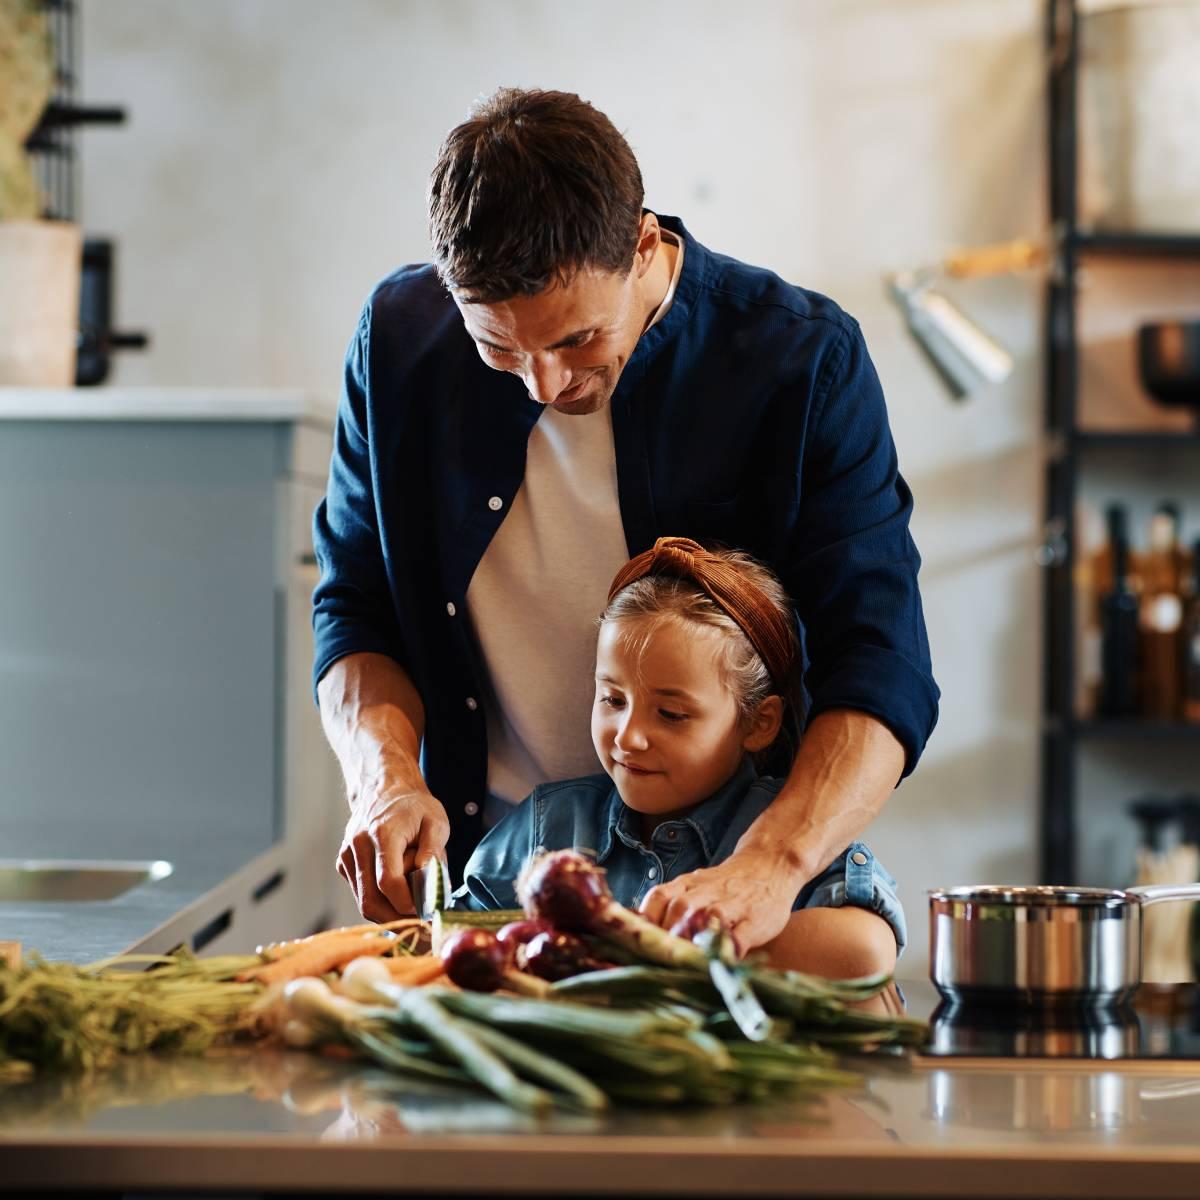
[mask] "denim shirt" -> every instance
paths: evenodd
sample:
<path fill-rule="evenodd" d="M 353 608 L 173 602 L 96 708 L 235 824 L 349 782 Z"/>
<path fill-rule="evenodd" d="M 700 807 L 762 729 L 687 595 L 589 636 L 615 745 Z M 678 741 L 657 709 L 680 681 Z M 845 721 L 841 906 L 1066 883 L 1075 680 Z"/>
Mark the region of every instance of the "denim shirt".
<path fill-rule="evenodd" d="M 936 719 L 937 699 L 917 582 L 919 558 L 908 529 L 913 499 L 899 471 L 882 392 L 858 323 L 829 298 L 702 246 L 675 217 L 660 222 L 687 242 L 682 271 L 671 308 L 639 339 L 611 399 L 619 504 L 628 552 L 635 556 L 664 534 L 709 539 L 746 550 L 773 568 L 792 599 L 804 641 L 808 720 L 829 709 L 865 710 L 891 728 L 906 750 L 905 775 L 915 766 Z M 327 495 L 314 516 L 314 548 L 322 573 L 314 595 L 314 684 L 338 658 L 361 651 L 387 655 L 402 666 L 420 697 L 425 715 L 423 777 L 449 814 L 451 866 L 459 873 L 482 834 L 487 772 L 484 690 L 490 686 L 466 613 L 469 581 L 521 488 L 530 432 L 543 411 L 518 378 L 483 364 L 453 301 L 430 265 L 401 267 L 376 287 L 363 310 L 347 354 Z M 774 773 L 786 775 L 791 763 L 771 763 Z"/>
<path fill-rule="evenodd" d="M 783 780 L 759 775 L 747 758 L 723 788 L 681 817 L 659 823 L 647 845 L 642 834 L 641 815 L 625 805 L 608 775 L 600 774 L 539 786 L 485 835 L 468 862 L 463 885 L 453 893 L 452 908 L 482 910 L 520 908 L 513 882 L 529 856 L 543 850 L 574 849 L 591 857 L 605 869 L 609 889 L 618 902 L 635 910 L 652 887 L 694 870 L 719 863 L 730 856 L 740 838 L 780 791 Z M 801 890 L 792 909 L 849 904 L 874 910 L 891 924 L 901 951 L 906 938 L 903 914 L 895 892 L 895 882 L 864 844 L 858 841 Z"/>

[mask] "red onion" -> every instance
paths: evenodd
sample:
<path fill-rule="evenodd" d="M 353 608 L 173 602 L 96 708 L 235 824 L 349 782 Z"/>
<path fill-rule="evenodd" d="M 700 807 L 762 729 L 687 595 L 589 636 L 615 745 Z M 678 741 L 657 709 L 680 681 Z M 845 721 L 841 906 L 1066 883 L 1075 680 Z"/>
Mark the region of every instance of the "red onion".
<path fill-rule="evenodd" d="M 474 991 L 491 992 L 502 986 L 512 962 L 512 950 L 498 939 L 494 933 L 480 928 L 468 928 L 454 933 L 441 945 L 440 956 L 450 979 L 460 987 Z"/>
<path fill-rule="evenodd" d="M 553 928 L 548 922 L 538 919 L 527 919 L 511 922 L 502 927 L 495 933 L 498 940 L 505 944 L 519 949 L 539 934 L 549 931 Z"/>
<path fill-rule="evenodd" d="M 557 930 L 544 930 L 532 938 L 523 948 L 524 968 L 545 981 L 555 982 L 596 968 L 597 964 L 591 959 L 588 946 L 582 939 L 571 933 Z"/>
<path fill-rule="evenodd" d="M 671 933 L 689 940 L 694 940 L 697 935 L 714 928 L 719 930 L 723 928 L 719 918 L 707 906 L 692 911 L 671 927 Z"/>
<path fill-rule="evenodd" d="M 532 860 L 521 873 L 515 887 L 528 917 L 545 919 L 562 931 L 592 933 L 618 943 L 647 960 L 672 965 L 686 965 L 707 970 L 707 957 L 701 949 L 618 904 L 613 898 L 604 877 L 604 871 L 588 858 L 574 851 L 564 850 L 546 853 Z"/>
<path fill-rule="evenodd" d="M 499 939 L 496 934 L 482 928 L 467 928 L 450 935 L 441 946 L 440 956 L 453 983 L 467 990 L 488 992 L 503 988 L 525 995 L 543 999 L 550 992 L 547 982 L 514 968 L 514 944 Z"/>
<path fill-rule="evenodd" d="M 586 857 L 573 851 L 564 850 L 546 853 L 532 860 L 523 871 L 517 882 L 517 892 L 529 917 L 547 920 L 556 927 L 568 931 L 594 930 L 603 918 L 608 907 L 614 903 L 602 870 Z"/>

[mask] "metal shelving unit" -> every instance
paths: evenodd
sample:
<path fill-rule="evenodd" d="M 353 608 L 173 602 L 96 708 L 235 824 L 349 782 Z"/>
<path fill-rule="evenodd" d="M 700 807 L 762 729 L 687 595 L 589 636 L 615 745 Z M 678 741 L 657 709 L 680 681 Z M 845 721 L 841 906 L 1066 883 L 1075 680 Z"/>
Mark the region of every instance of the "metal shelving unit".
<path fill-rule="evenodd" d="M 1057 250 L 1048 280 L 1045 307 L 1045 426 L 1051 451 L 1046 458 L 1045 495 L 1046 533 L 1044 595 L 1044 663 L 1040 827 L 1040 876 L 1045 883 L 1076 883 L 1076 750 L 1081 741 L 1151 739 L 1158 742 L 1200 743 L 1200 727 L 1183 723 L 1128 720 L 1079 720 L 1074 711 L 1075 676 L 1073 571 L 1075 554 L 1073 520 L 1080 454 L 1090 448 L 1159 448 L 1200 444 L 1200 430 L 1099 432 L 1078 429 L 1077 416 L 1079 375 L 1076 330 L 1076 288 L 1080 259 L 1114 257 L 1200 258 L 1200 234 L 1082 230 L 1077 224 L 1077 88 L 1079 64 L 1079 17 L 1073 0 L 1047 0 L 1049 190 L 1050 214 Z"/>
<path fill-rule="evenodd" d="M 1125 257 L 1186 256 L 1191 257 L 1200 256 L 1200 235 L 1168 233 L 1094 231 L 1074 230 L 1071 236 L 1076 250 L 1084 255 Z"/>
<path fill-rule="evenodd" d="M 77 100 L 80 52 L 76 0 L 42 0 L 54 54 L 54 89 L 52 98 L 26 141 L 25 148 L 33 160 L 38 180 L 45 198 L 44 218 L 77 221 L 80 211 L 76 130 L 83 125 L 110 125 L 124 123 L 126 112 L 118 106 L 81 105 Z"/>

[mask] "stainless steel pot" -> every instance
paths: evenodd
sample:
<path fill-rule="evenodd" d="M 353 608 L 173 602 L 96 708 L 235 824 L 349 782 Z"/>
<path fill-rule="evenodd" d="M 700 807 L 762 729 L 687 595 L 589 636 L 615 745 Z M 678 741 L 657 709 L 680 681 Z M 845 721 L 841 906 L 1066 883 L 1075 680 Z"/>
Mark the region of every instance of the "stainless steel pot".
<path fill-rule="evenodd" d="M 1121 891 L 1092 888 L 975 886 L 930 891 L 930 977 L 943 997 L 966 1002 L 1023 1002 L 1031 1004 L 1119 1004 L 1129 999 L 1142 981 L 1142 907 L 1148 904 L 1180 900 L 1200 900 L 1200 884 L 1133 887 Z"/>

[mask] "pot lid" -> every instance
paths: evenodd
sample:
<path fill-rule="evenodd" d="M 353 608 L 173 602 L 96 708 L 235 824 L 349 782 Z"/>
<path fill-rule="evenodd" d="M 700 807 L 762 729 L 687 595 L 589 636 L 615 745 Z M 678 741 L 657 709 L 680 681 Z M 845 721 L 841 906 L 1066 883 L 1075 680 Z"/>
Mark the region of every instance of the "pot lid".
<path fill-rule="evenodd" d="M 1089 887 L 974 885 L 930 890 L 928 894 L 932 900 L 1052 907 L 1089 906 L 1102 906 L 1113 907 L 1129 903 L 1135 898 L 1121 890 Z"/>

